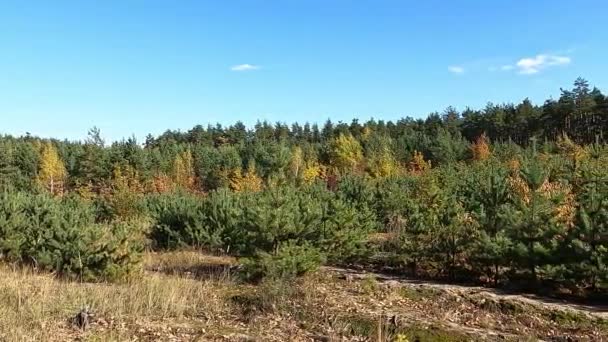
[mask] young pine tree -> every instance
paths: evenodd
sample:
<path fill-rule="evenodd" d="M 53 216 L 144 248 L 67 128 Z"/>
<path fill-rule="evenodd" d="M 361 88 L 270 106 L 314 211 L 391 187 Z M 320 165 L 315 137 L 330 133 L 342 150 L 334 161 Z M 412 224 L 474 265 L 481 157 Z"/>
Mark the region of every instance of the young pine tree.
<path fill-rule="evenodd" d="M 601 168 L 591 168 L 584 171 L 582 176 L 584 180 L 578 198 L 578 208 L 574 223 L 574 227 L 570 235 L 569 247 L 572 252 L 574 262 L 567 266 L 567 273 L 571 279 L 575 279 L 589 286 L 593 291 L 608 287 L 608 178 L 602 173 Z"/>
<path fill-rule="evenodd" d="M 507 233 L 508 226 L 504 216 L 510 202 L 508 188 L 507 171 L 494 165 L 482 169 L 481 174 L 469 184 L 469 192 L 474 216 L 479 225 L 480 230 L 473 254 L 474 261 L 493 281 L 496 286 L 501 274 L 501 267 L 508 266 L 509 260 L 508 255 L 511 243 Z"/>
<path fill-rule="evenodd" d="M 520 185 L 514 196 L 513 204 L 505 214 L 509 227 L 509 238 L 513 241 L 512 256 L 517 269 L 526 271 L 534 283 L 538 280 L 539 271 L 546 270 L 554 265 L 555 259 L 559 254 L 559 246 L 566 233 L 567 227 L 558 218 L 556 214 L 558 206 L 562 204 L 564 198 L 559 194 L 550 194 L 545 192 L 544 188 L 549 176 L 549 171 L 545 170 L 538 160 L 529 160 L 522 168 L 520 172 Z"/>

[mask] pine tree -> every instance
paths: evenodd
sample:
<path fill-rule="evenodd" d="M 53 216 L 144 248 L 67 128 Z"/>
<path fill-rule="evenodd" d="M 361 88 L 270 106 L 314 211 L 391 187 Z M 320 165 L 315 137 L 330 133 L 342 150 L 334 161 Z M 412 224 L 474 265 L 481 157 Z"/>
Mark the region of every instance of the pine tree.
<path fill-rule="evenodd" d="M 468 192 L 475 219 L 478 223 L 480 228 L 480 235 L 477 241 L 473 255 L 474 261 L 493 281 L 496 286 L 498 282 L 502 267 L 508 266 L 508 259 L 511 242 L 507 234 L 508 224 L 504 216 L 510 202 L 507 178 L 507 171 L 492 164 L 488 167 L 484 167 L 479 176 L 469 182 Z"/>
<path fill-rule="evenodd" d="M 332 196 L 332 197 L 321 200 L 322 206 L 321 224 L 315 228 L 314 236 L 318 238 L 316 244 L 327 256 L 328 260 L 335 262 L 349 262 L 366 255 L 367 249 L 366 242 L 370 234 L 376 227 L 376 220 L 374 212 L 367 205 L 354 206 L 346 201 Z M 316 222 L 309 219 L 314 224 Z"/>
<path fill-rule="evenodd" d="M 320 204 L 316 204 L 307 198 L 300 198 L 300 194 L 291 187 L 271 188 L 259 193 L 248 195 L 244 209 L 242 227 L 246 233 L 247 239 L 246 244 L 240 247 L 244 253 L 251 255 L 261 251 L 275 255 L 280 251 L 282 245 L 290 241 L 300 244 L 315 235 L 315 231 L 319 226 L 321 214 Z"/>
<path fill-rule="evenodd" d="M 439 207 L 437 204 L 441 194 L 435 180 L 429 176 L 422 176 L 415 185 L 416 200 L 409 202 L 409 207 L 405 213 L 407 218 L 407 222 L 404 229 L 398 232 L 399 236 L 397 238 L 399 243 L 398 248 L 399 252 L 404 255 L 413 275 L 417 275 L 420 269 L 427 265 L 434 255 L 433 251 L 434 245 L 434 230 L 436 218 L 435 214 L 433 210 Z"/>
<path fill-rule="evenodd" d="M 600 171 L 604 166 L 587 165 L 581 177 L 583 181 L 578 199 L 578 208 L 574 223 L 574 227 L 570 232 L 568 248 L 573 252 L 572 264 L 567 265 L 566 273 L 569 279 L 575 279 L 590 286 L 592 290 L 605 289 L 608 285 L 608 242 L 606 238 L 608 234 L 608 179 L 605 174 Z"/>
<path fill-rule="evenodd" d="M 20 170 L 14 165 L 14 151 L 11 145 L 8 141 L 4 141 L 0 140 L 0 191 L 2 191 L 13 188 L 16 184 L 14 184 L 18 175 Z"/>
<path fill-rule="evenodd" d="M 437 211 L 431 211 L 431 215 L 436 217 L 429 222 L 434 225 L 432 229 L 434 237 L 433 243 L 435 258 L 438 259 L 442 272 L 447 272 L 448 277 L 451 281 L 455 278 L 456 270 L 465 266 L 470 262 L 472 243 L 477 240 L 478 228 L 478 224 L 470 214 L 465 211 L 460 201 L 452 193 L 440 199 L 438 203 L 439 207 Z"/>
<path fill-rule="evenodd" d="M 457 270 L 469 263 L 472 243 L 476 241 L 477 223 L 471 215 L 465 211 L 463 203 L 453 191 L 432 174 L 420 177 L 414 191 L 417 197 L 411 204 L 407 218 L 407 222 L 400 238 L 402 252 L 406 257 L 415 275 L 422 267 L 426 272 L 434 270 L 439 274 L 447 275 L 450 279 L 454 279 Z"/>
<path fill-rule="evenodd" d="M 78 279 L 84 281 L 101 281 L 123 279 L 136 274 L 143 249 L 143 229 L 141 224 L 126 223 L 99 224 L 95 223 L 95 213 L 91 205 L 73 198 L 55 199 L 45 194 L 39 195 L 29 195 L 22 193 L 1 193 L 0 198 L 0 252 L 6 260 L 23 264 L 30 264 L 41 270 L 51 271 L 69 279 Z"/>
<path fill-rule="evenodd" d="M 111 169 L 107 162 L 107 151 L 104 147 L 104 142 L 100 135 L 100 130 L 94 127 L 89 131 L 88 136 L 83 147 L 83 153 L 77 164 L 78 168 L 76 183 L 83 187 L 84 187 L 93 192 L 98 192 L 103 184 L 111 175 Z"/>
<path fill-rule="evenodd" d="M 538 272 L 551 267 L 558 250 L 561 240 L 565 235 L 567 228 L 556 216 L 557 207 L 563 203 L 563 194 L 557 193 L 549 193 L 545 191 L 549 173 L 538 160 L 531 160 L 521 167 L 519 182 L 511 182 L 516 185 L 513 204 L 505 215 L 507 221 L 510 226 L 509 237 L 513 242 L 512 256 L 516 266 L 520 269 L 527 271 L 533 281 L 538 280 Z"/>

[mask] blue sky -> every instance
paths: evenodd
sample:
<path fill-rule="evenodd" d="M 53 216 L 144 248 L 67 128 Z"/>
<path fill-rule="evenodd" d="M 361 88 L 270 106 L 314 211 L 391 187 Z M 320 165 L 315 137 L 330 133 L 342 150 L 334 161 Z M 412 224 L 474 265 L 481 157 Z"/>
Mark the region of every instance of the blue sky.
<path fill-rule="evenodd" d="M 488 102 L 517 102 L 528 96 L 537 103 L 550 96 L 559 96 L 559 87 L 569 87 L 577 76 L 582 76 L 604 91 L 608 91 L 608 28 L 604 18 L 608 13 L 608 1 L 550 1 L 546 0 L 476 1 L 289 0 L 209 1 L 149 0 L 0 1 L 0 133 L 21 134 L 25 133 L 81 140 L 91 126 L 98 126 L 107 140 L 136 135 L 139 139 L 149 133 L 158 134 L 169 128 L 187 130 L 196 124 L 244 122 L 251 126 L 256 120 L 314 122 L 375 118 L 389 120 L 405 116 L 422 117 L 433 111 L 442 111 L 447 105 L 481 107 Z"/>

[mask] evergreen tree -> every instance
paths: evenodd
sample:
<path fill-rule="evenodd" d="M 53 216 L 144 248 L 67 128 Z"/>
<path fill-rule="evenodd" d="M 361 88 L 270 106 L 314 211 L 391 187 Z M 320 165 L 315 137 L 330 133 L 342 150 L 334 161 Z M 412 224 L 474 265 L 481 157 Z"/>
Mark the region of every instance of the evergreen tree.
<path fill-rule="evenodd" d="M 505 217 L 510 202 L 507 178 L 507 171 L 492 162 L 488 167 L 482 166 L 481 171 L 469 178 L 468 187 L 466 196 L 469 200 L 469 205 L 479 226 L 479 238 L 475 243 L 475 247 L 472 256 L 474 261 L 484 273 L 490 277 L 496 286 L 501 275 L 501 268 L 509 266 L 509 252 L 512 243 L 508 235 L 509 226 Z"/>
<path fill-rule="evenodd" d="M 573 254 L 572 264 L 567 264 L 567 279 L 574 279 L 589 285 L 592 290 L 605 289 L 608 284 L 608 243 L 605 238 L 608 234 L 608 179 L 597 166 L 590 166 L 584 172 L 582 176 L 584 180 L 581 188 L 577 213 L 574 224 L 574 228 L 570 233 L 569 248 Z"/>
<path fill-rule="evenodd" d="M 564 200 L 560 193 L 556 195 L 545 192 L 550 173 L 537 160 L 527 161 L 522 168 L 518 178 L 514 180 L 516 189 L 513 204 L 509 209 L 505 216 L 510 227 L 509 232 L 509 237 L 513 242 L 512 254 L 515 265 L 518 269 L 527 271 L 533 281 L 537 281 L 539 270 L 546 270 L 546 266 L 552 266 L 552 258 L 559 248 L 560 239 L 565 235 L 566 227 L 558 219 L 555 214 L 556 208 Z"/>
<path fill-rule="evenodd" d="M 9 141 L 0 140 L 0 191 L 4 191 L 15 187 L 20 170 L 14 164 L 14 150 L 12 144 L 9 143 Z"/>

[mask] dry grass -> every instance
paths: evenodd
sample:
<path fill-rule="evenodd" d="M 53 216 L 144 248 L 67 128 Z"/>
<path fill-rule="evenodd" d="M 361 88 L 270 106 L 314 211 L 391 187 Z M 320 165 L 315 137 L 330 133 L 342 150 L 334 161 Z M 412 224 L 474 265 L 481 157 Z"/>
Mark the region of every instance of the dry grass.
<path fill-rule="evenodd" d="M 601 339 L 606 337 L 606 331 L 577 317 L 555 317 L 526 308 L 520 309 L 501 302 L 475 301 L 473 297 L 424 288 L 412 289 L 368 278 L 360 279 L 343 279 L 338 275 L 326 270 L 305 277 L 292 284 L 281 282 L 265 282 L 256 286 L 236 283 L 228 273 L 208 273 L 214 268 L 225 270 L 236 263 L 235 259 L 218 256 L 207 256 L 194 252 L 148 254 L 145 259 L 145 272 L 142 278 L 123 284 L 85 284 L 61 281 L 48 274 L 37 274 L 25 269 L 0 268 L 0 341 L 62 341 L 77 340 L 100 341 L 243 341 L 248 336 L 261 341 L 310 341 L 313 335 L 329 337 L 339 340 L 371 340 L 381 329 L 383 336 L 403 335 L 411 340 L 432 341 L 455 341 L 475 339 L 494 333 L 488 340 L 512 339 L 519 340 L 522 335 L 542 337 L 571 336 L 583 339 Z M 71 325 L 70 318 L 87 305 L 95 315 L 91 328 L 84 332 Z"/>
<path fill-rule="evenodd" d="M 231 268 L 238 264 L 236 259 L 232 257 L 219 255 L 208 255 L 194 251 L 175 251 L 177 252 L 149 253 L 144 257 L 144 267 L 147 271 L 163 273 L 169 275 L 198 279 L 227 281 L 232 281 Z"/>
<path fill-rule="evenodd" d="M 285 294 L 284 288 L 260 287 L 235 283 L 226 269 L 235 264 L 235 259 L 221 256 L 208 256 L 194 252 L 173 252 L 160 254 L 152 253 L 146 255 L 144 265 L 146 271 L 141 278 L 120 284 L 67 282 L 48 274 L 41 274 L 25 268 L 0 267 L 0 341 L 60 341 L 77 340 L 100 341 L 166 340 L 175 341 L 214 340 L 227 341 L 238 340 L 245 336 L 262 336 L 262 340 L 303 340 L 306 333 L 299 328 L 297 320 L 287 317 L 281 317 L 282 312 L 275 311 L 276 305 Z M 90 329 L 82 331 L 72 324 L 71 320 L 83 307 L 89 307 L 94 316 Z M 242 304 L 234 300 L 239 297 L 253 298 L 253 302 Z M 243 317 L 242 312 L 253 309 L 251 317 Z M 267 306 L 270 310 L 255 310 L 258 305 Z"/>
<path fill-rule="evenodd" d="M 61 281 L 49 275 L 34 274 L 30 271 L 23 269 L 10 269 L 5 267 L 0 269 L 0 340 L 16 341 L 43 340 L 65 340 L 76 333 L 69 320 L 82 308 L 88 306 L 96 315 L 95 319 L 98 325 L 110 331 L 123 329 L 128 325 L 147 320 L 177 319 L 184 317 L 206 319 L 212 316 L 220 316 L 229 311 L 226 299 L 232 289 L 231 282 L 201 281 L 161 275 L 148 275 L 138 280 L 123 284 L 83 284 Z"/>
<path fill-rule="evenodd" d="M 158 253 L 154 252 L 146 253 L 144 260 L 144 266 L 148 269 L 154 269 L 163 268 L 167 269 L 174 268 L 181 268 L 196 267 L 202 265 L 232 266 L 238 263 L 236 258 L 230 256 L 220 255 L 210 255 L 195 251 L 175 251 L 171 252 L 166 252 Z"/>

